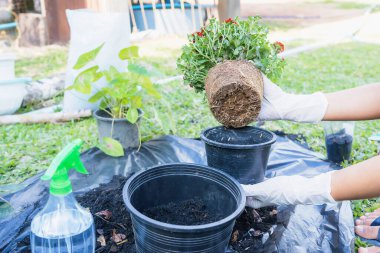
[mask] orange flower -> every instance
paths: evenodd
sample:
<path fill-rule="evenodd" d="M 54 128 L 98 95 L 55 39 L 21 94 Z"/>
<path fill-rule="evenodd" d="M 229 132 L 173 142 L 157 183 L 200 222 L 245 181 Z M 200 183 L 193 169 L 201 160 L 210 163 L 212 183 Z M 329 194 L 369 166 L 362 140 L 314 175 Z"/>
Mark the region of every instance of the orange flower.
<path fill-rule="evenodd" d="M 279 47 L 280 51 L 279 50 L 280 53 L 284 51 L 285 49 L 285 47 L 283 43 L 278 41 L 277 41 L 273 44 L 275 44 Z"/>

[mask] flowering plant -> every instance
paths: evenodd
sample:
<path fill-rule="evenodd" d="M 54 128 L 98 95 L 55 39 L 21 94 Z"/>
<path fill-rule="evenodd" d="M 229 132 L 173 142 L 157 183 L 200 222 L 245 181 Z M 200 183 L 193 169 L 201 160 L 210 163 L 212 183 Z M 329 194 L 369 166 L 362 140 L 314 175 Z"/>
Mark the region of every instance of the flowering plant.
<path fill-rule="evenodd" d="M 189 43 L 183 47 L 183 51 L 177 62 L 177 66 L 179 70 L 184 76 L 184 82 L 192 87 L 198 92 L 204 91 L 204 83 L 209 70 L 217 64 L 226 60 L 246 60 L 250 61 L 267 76 L 274 81 L 280 77 L 285 63 L 283 59 L 276 55 L 284 50 L 284 45 L 280 42 L 270 43 L 267 38 L 268 32 L 267 27 L 260 22 L 260 17 L 250 17 L 246 20 L 232 19 L 231 17 L 220 24 L 216 19 L 211 19 L 209 25 L 202 28 L 200 32 L 196 32 L 188 36 Z"/>

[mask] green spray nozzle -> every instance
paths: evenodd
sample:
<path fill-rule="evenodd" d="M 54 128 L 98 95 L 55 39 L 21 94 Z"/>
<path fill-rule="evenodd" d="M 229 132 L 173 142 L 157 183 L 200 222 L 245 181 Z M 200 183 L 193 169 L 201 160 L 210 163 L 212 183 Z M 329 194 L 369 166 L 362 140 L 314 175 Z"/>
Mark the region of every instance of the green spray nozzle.
<path fill-rule="evenodd" d="M 80 148 L 84 141 L 77 139 L 67 145 L 54 159 L 50 166 L 45 173 L 41 178 L 43 180 L 51 180 L 50 185 L 50 193 L 56 195 L 66 195 L 72 191 L 71 182 L 69 178 L 68 173 L 70 169 L 74 169 L 78 172 L 84 174 L 88 174 L 88 173 L 80 159 Z"/>

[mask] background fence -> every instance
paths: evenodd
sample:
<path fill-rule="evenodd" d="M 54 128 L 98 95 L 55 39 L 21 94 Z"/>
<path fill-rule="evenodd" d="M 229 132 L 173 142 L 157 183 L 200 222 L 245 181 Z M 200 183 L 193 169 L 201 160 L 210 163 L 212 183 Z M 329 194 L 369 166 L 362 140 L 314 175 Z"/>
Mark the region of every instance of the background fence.
<path fill-rule="evenodd" d="M 232 0 L 145 0 L 72 0 L 68 1 L 64 0 L 8 0 L 10 10 L 14 11 L 17 15 L 17 24 L 20 28 L 20 33 L 22 42 L 21 46 L 58 43 L 67 43 L 70 38 L 70 34 L 65 12 L 66 9 L 87 9 L 102 12 L 125 12 L 129 14 L 131 31 L 134 33 L 147 30 L 157 30 L 166 34 L 184 34 L 193 32 L 200 29 L 206 23 L 209 18 L 214 17 L 218 18 L 218 14 L 217 7 L 219 2 L 228 1 L 236 3 L 240 1 Z M 38 22 L 38 26 L 30 24 Z"/>

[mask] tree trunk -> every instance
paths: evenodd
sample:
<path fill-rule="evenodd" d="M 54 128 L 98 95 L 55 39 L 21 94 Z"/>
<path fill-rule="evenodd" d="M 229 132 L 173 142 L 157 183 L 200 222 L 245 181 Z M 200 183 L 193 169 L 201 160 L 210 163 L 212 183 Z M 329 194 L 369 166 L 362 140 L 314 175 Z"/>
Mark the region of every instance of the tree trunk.
<path fill-rule="evenodd" d="M 91 110 L 82 110 L 82 111 L 66 113 L 62 112 L 52 113 L 47 113 L 35 114 L 37 113 L 30 114 L 12 115 L 0 116 L 0 125 L 12 124 L 21 123 L 54 123 L 70 121 L 75 119 L 79 119 L 83 117 L 90 117 L 91 115 Z"/>
<path fill-rule="evenodd" d="M 30 104 L 35 104 L 49 99 L 53 97 L 63 90 L 65 85 L 64 80 L 59 76 L 48 79 L 34 82 L 31 84 L 26 86 L 26 89 L 27 93 L 24 97 L 23 102 L 23 106 Z"/>

